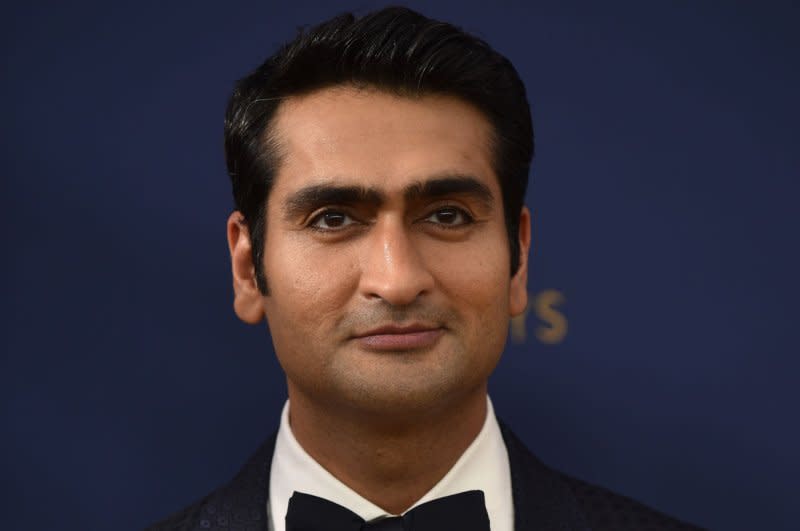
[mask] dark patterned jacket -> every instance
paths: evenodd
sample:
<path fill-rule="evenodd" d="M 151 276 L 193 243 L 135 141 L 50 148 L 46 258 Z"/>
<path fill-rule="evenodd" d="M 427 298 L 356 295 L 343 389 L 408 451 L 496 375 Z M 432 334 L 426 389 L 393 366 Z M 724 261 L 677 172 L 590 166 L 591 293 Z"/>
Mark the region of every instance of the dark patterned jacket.
<path fill-rule="evenodd" d="M 700 530 L 698 527 L 681 522 L 645 506 L 631 499 L 571 477 L 549 468 L 539 461 L 505 425 L 499 423 L 508 452 L 511 471 L 515 526 L 515 531 L 599 531 Z M 257 451 L 230 482 L 185 509 L 150 527 L 146 531 L 268 531 L 267 504 L 271 463 L 275 442 L 274 434 Z"/>

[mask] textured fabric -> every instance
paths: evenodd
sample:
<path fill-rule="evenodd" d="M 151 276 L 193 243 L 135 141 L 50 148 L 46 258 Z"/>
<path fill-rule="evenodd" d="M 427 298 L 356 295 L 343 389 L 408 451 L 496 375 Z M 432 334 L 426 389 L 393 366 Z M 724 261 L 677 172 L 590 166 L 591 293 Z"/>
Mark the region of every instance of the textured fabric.
<path fill-rule="evenodd" d="M 629 498 L 571 477 L 548 468 L 533 455 L 506 425 L 500 423 L 511 464 L 515 512 L 515 529 L 520 530 L 659 531 L 676 530 L 689 531 L 700 531 L 702 528 L 679 521 Z"/>
<path fill-rule="evenodd" d="M 346 508 L 368 521 L 382 517 L 393 516 L 351 489 L 327 471 L 304 450 L 293 435 L 289 421 L 290 404 L 288 400 L 283 409 L 270 471 L 269 496 L 272 530 L 284 531 L 284 519 L 290 498 L 295 491 L 321 497 Z M 511 476 L 507 451 L 490 398 L 486 396 L 487 411 L 485 421 L 478 435 L 443 478 L 408 509 L 431 500 L 470 490 L 482 490 L 485 494 L 485 505 L 491 521 L 492 531 L 513 531 L 513 504 L 511 500 Z"/>
<path fill-rule="evenodd" d="M 286 531 L 439 531 L 449 529 L 456 529 L 460 531 L 489 531 L 489 519 L 486 511 L 483 492 L 479 491 L 470 491 L 439 498 L 417 506 L 400 517 L 383 518 L 373 522 L 366 522 L 357 514 L 342 506 L 320 497 L 296 492 L 291 497 L 286 518 Z"/>
<path fill-rule="evenodd" d="M 268 492 L 269 467 L 275 442 L 275 435 L 267 439 L 230 482 L 186 508 L 161 522 L 148 527 L 146 531 L 267 531 L 266 501 Z"/>
<path fill-rule="evenodd" d="M 537 459 L 507 427 L 499 423 L 507 449 L 511 469 L 515 524 L 515 531 L 672 531 L 677 530 L 692 531 L 700 528 L 678 521 L 630 499 L 570 477 L 548 468 Z M 267 531 L 266 503 L 271 463 L 275 442 L 274 435 L 263 444 L 232 481 L 171 517 L 148 528 L 149 531 Z"/>

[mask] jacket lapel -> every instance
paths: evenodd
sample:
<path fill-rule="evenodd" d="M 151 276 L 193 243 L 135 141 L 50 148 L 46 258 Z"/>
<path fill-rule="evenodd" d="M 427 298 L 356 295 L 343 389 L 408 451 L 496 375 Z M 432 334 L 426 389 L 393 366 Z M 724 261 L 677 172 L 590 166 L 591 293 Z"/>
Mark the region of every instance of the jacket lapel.
<path fill-rule="evenodd" d="M 202 505 L 201 514 L 196 517 L 194 529 L 201 531 L 226 530 L 268 531 L 267 506 L 271 463 L 277 434 L 272 434 L 243 466 L 234 478 L 227 484 L 213 493 Z"/>
<path fill-rule="evenodd" d="M 512 479 L 515 531 L 538 531 L 553 530 L 590 531 L 589 527 L 576 500 L 569 489 L 552 470 L 548 468 L 535 457 L 505 424 L 499 421 L 501 430 L 508 453 Z"/>

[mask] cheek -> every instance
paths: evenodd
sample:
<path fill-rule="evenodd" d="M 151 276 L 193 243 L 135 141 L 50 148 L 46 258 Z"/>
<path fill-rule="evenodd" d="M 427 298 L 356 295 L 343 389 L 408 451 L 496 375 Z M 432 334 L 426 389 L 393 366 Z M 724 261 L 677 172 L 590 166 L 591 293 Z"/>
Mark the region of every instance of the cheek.
<path fill-rule="evenodd" d="M 499 245 L 469 245 L 454 251 L 454 247 L 432 250 L 428 256 L 431 270 L 435 271 L 441 288 L 451 300 L 455 301 L 457 306 L 470 313 L 492 313 L 499 310 L 507 311 L 510 276 L 509 277 L 508 249 Z"/>
<path fill-rule="evenodd" d="M 316 326 L 330 314 L 341 308 L 351 293 L 355 268 L 349 252 L 332 252 L 313 246 L 287 243 L 287 245 L 276 246 L 273 255 L 265 258 L 265 271 L 270 287 L 270 296 L 266 298 L 268 313 L 280 314 L 284 320 L 297 324 L 313 321 Z"/>

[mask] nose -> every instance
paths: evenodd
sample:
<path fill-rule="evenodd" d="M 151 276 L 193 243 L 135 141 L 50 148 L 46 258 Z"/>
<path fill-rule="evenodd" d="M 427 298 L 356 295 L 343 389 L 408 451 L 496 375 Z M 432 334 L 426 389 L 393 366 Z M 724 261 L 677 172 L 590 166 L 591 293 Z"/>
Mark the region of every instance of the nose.
<path fill-rule="evenodd" d="M 372 299 L 378 298 L 394 306 L 403 306 L 413 303 L 418 297 L 429 292 L 434 287 L 434 277 L 426 266 L 426 262 L 408 229 L 401 219 L 379 219 L 364 240 L 365 248 L 362 256 L 361 273 L 359 288 L 363 296 Z"/>

